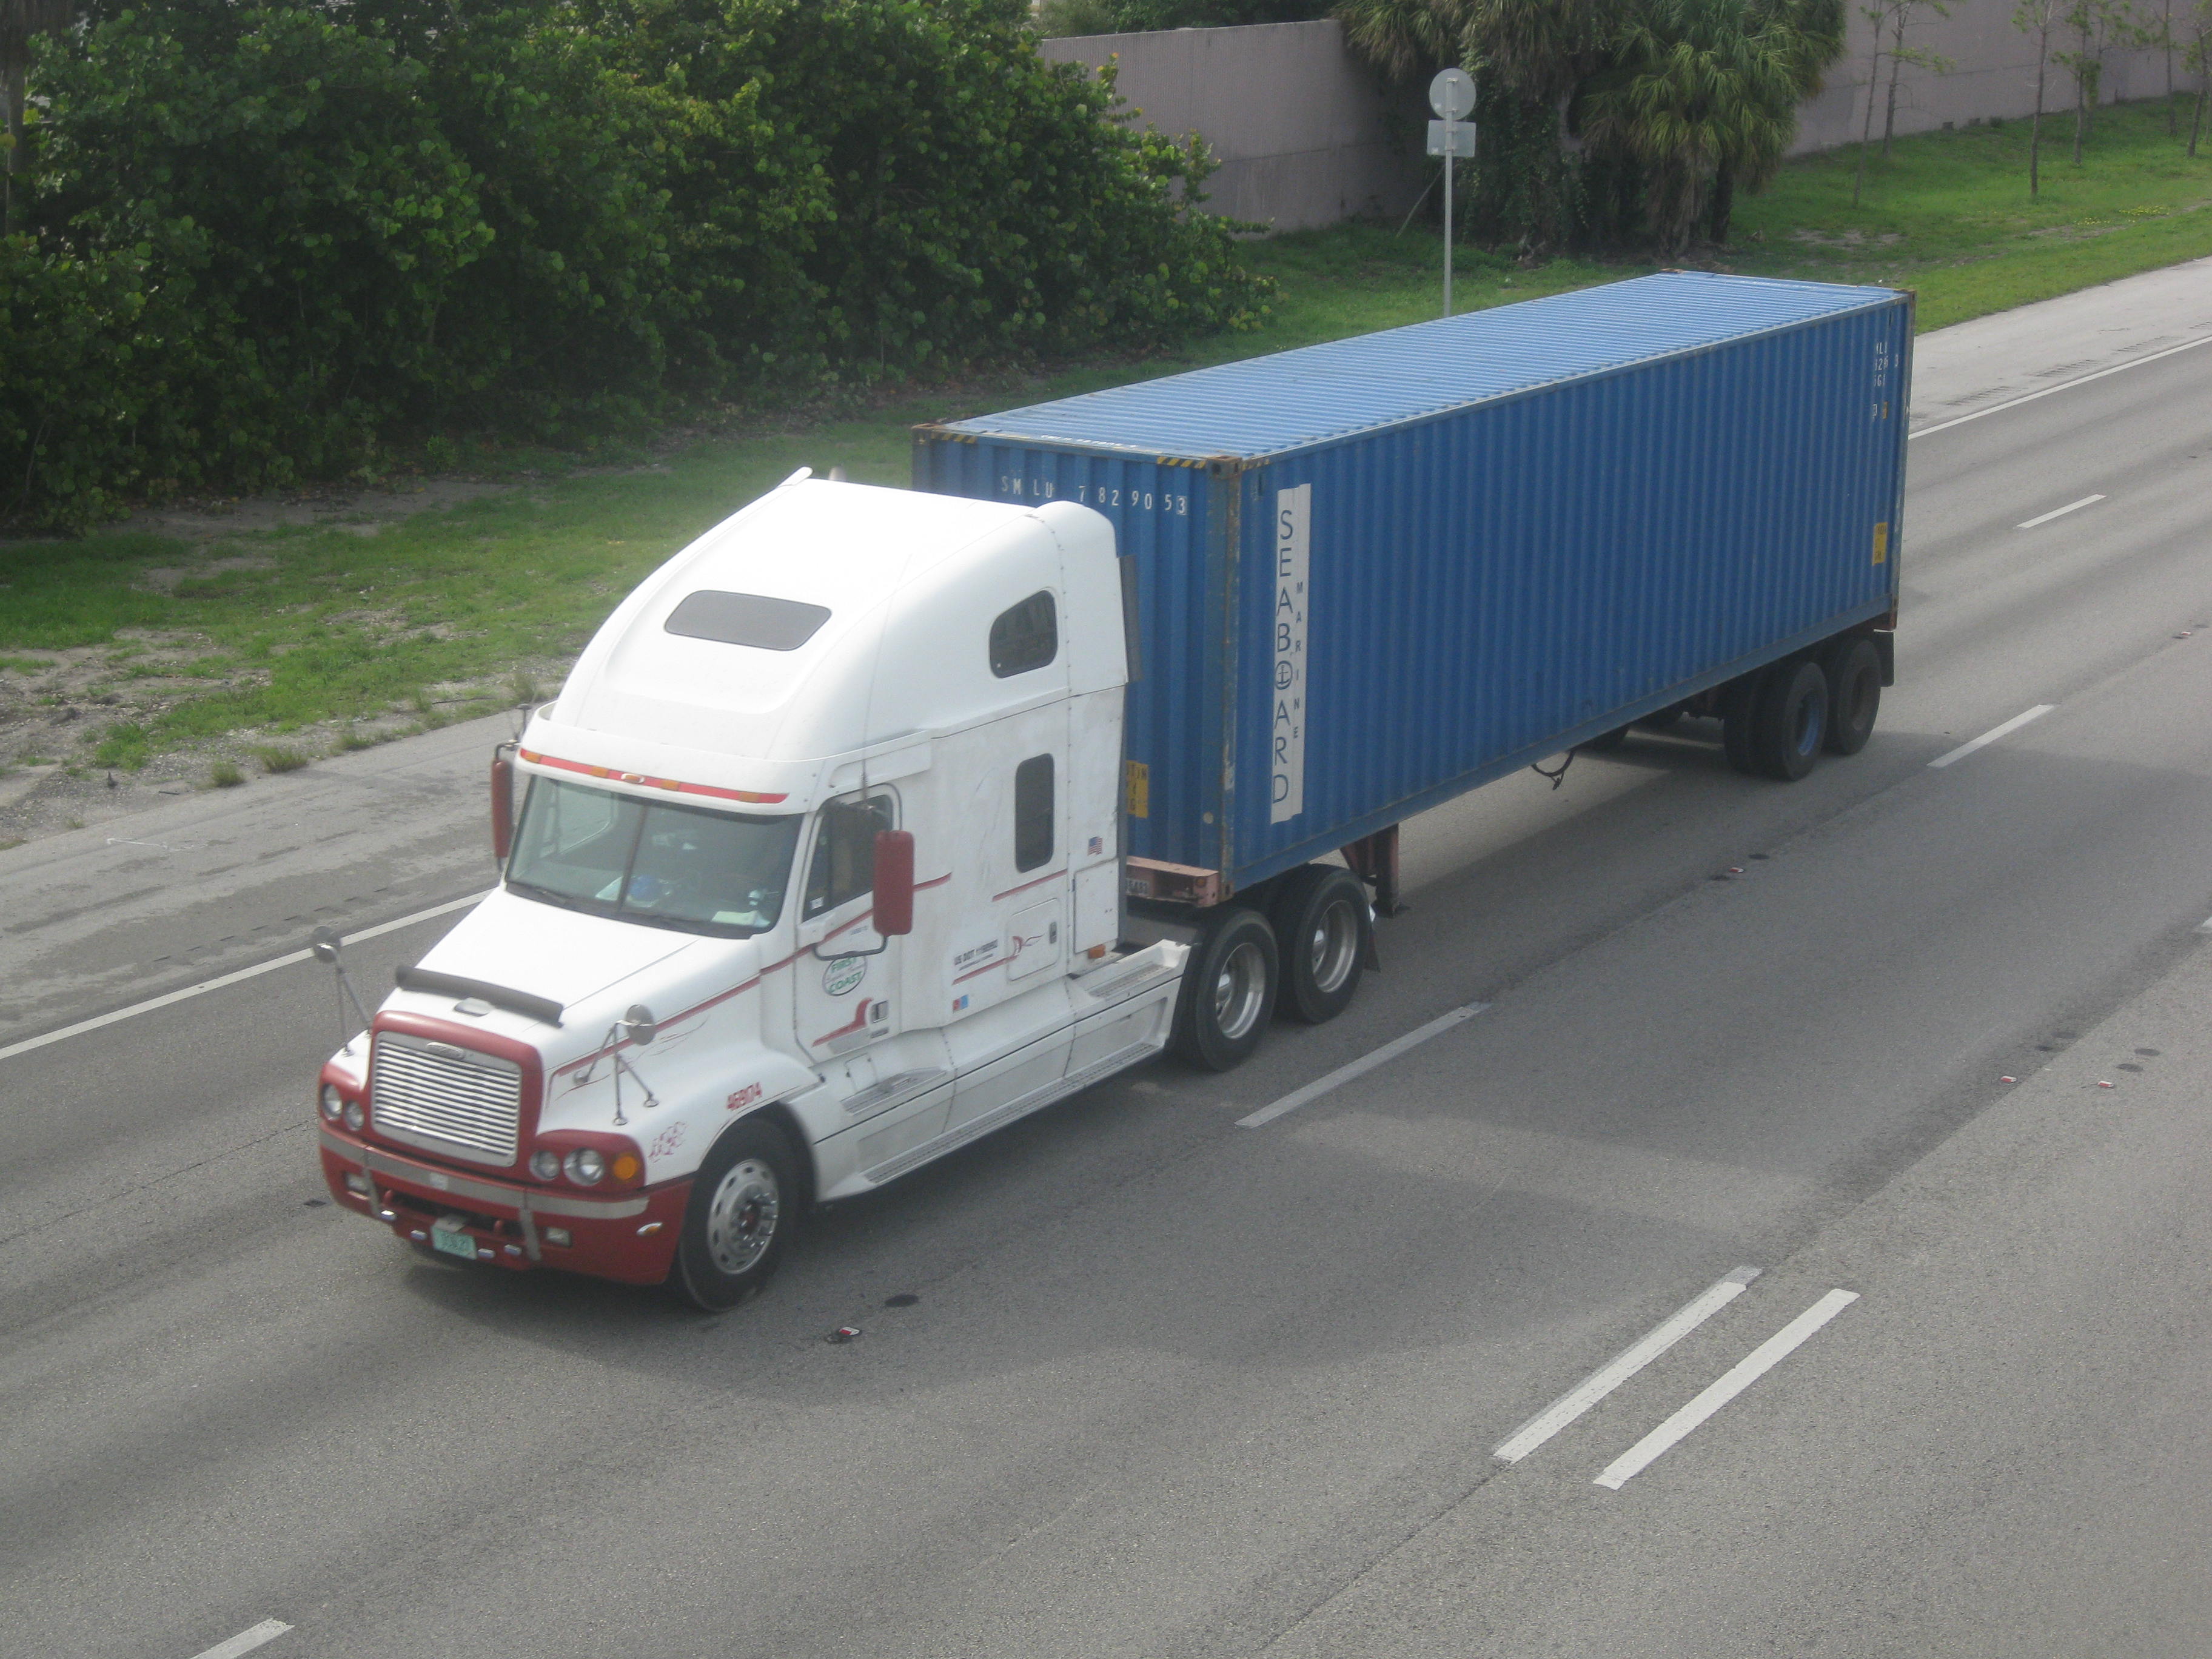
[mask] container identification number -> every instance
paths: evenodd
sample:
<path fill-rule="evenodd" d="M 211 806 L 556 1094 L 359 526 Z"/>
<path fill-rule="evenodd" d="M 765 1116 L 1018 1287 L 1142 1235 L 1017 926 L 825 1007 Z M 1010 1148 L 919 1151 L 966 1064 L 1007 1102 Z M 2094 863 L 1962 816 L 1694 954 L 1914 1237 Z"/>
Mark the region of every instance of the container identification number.
<path fill-rule="evenodd" d="M 1075 491 L 1078 502 L 1100 508 L 1124 508 L 1154 512 L 1170 516 L 1188 516 L 1188 494 L 1146 491 L 1108 485 L 1079 484 Z M 1000 495 L 1019 499 L 1054 499 L 1057 492 L 1056 482 L 1048 478 L 1030 478 L 1017 475 L 1000 475 L 997 481 Z"/>

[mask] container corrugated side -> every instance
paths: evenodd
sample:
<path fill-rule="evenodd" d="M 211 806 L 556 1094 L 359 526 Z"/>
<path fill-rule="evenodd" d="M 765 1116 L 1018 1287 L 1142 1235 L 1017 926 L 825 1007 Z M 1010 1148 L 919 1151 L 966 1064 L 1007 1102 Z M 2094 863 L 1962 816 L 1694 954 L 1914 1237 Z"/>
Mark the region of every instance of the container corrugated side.
<path fill-rule="evenodd" d="M 1229 818 L 1237 826 L 1228 867 L 1243 885 L 1893 608 L 1895 592 L 1910 307 L 1900 302 L 1471 408 L 1278 459 L 1246 472 L 1238 622 L 1240 705 Z M 1309 586 L 1298 641 L 1307 658 L 1303 727 L 1291 733 L 1297 767 L 1279 764 L 1279 617 L 1298 609 L 1272 581 L 1279 502 L 1308 489 Z M 1268 808 L 1286 770 L 1298 775 L 1302 811 L 1278 821 Z"/>

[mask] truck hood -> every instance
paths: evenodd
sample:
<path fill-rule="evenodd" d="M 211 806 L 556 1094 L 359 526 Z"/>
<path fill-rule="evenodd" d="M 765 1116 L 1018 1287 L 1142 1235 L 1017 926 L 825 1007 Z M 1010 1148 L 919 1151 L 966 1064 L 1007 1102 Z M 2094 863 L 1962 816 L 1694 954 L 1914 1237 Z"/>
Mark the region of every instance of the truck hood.
<path fill-rule="evenodd" d="M 629 978 L 706 943 L 726 950 L 727 941 L 702 939 L 696 936 L 572 911 L 517 896 L 501 888 L 489 896 L 422 959 L 421 968 L 484 981 L 545 998 L 573 1008 Z"/>

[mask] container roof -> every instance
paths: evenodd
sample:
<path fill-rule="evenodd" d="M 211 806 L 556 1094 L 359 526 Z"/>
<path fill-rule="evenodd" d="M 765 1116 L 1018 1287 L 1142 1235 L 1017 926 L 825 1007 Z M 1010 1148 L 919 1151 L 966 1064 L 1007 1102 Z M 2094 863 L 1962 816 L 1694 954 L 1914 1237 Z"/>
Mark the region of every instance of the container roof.
<path fill-rule="evenodd" d="M 1897 301 L 1896 289 L 1671 271 L 1222 365 L 945 424 L 949 430 L 983 436 L 1196 459 L 1270 456 L 1544 386 Z"/>

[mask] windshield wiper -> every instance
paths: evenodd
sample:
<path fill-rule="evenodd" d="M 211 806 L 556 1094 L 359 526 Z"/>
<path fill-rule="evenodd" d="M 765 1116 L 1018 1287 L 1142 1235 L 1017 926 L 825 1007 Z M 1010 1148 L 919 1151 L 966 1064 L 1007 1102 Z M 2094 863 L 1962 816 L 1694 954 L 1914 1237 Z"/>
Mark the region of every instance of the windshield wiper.
<path fill-rule="evenodd" d="M 544 886 L 510 877 L 506 884 L 509 890 L 538 901 L 584 913 L 605 915 L 611 914 L 611 910 L 599 908 L 595 902 L 586 900 Z"/>

